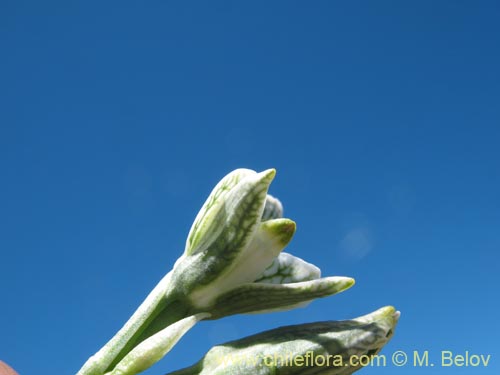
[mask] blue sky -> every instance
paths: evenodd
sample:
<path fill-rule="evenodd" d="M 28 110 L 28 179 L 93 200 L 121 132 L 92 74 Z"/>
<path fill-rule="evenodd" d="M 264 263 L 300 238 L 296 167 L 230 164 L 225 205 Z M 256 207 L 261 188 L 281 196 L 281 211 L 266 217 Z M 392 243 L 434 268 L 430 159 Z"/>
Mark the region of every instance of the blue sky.
<path fill-rule="evenodd" d="M 23 374 L 71 374 L 116 332 L 181 253 L 192 221 L 216 181 L 238 166 L 259 170 L 275 167 L 278 173 L 270 191 L 284 202 L 286 216 L 296 221 L 299 228 L 287 251 L 321 266 L 324 275 L 351 275 L 358 283 L 349 291 L 291 312 L 235 317 L 197 324 L 168 356 L 145 374 L 161 374 L 190 364 L 213 345 L 281 325 L 355 317 L 389 304 L 403 312 L 395 336 L 383 352 L 427 350 L 436 362 L 442 350 L 493 355 L 488 368 L 404 368 L 404 374 L 496 374 L 500 367 L 498 305 L 500 230 L 500 49 L 500 8 L 495 1 L 401 1 L 146 2 L 44 2 L 4 0 L 0 6 L 0 172 L 0 357 Z M 401 374 L 401 367 L 363 369 L 366 374 Z"/>

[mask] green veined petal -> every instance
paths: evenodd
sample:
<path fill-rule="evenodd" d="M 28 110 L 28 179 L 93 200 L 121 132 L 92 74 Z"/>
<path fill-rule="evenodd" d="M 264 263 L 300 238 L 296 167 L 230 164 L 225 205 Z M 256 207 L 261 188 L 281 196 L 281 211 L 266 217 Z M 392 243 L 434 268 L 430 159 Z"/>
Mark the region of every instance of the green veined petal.
<path fill-rule="evenodd" d="M 267 194 L 265 205 L 261 220 L 265 221 L 273 219 L 282 218 L 283 216 L 283 207 L 280 201 L 276 198 L 269 194 Z"/>
<path fill-rule="evenodd" d="M 257 283 L 264 283 L 281 284 L 307 281 L 320 278 L 321 273 L 320 269 L 316 266 L 290 254 L 282 252 L 279 256 L 275 258 L 271 264 L 267 268 L 255 281 Z"/>
<path fill-rule="evenodd" d="M 275 219 L 261 223 L 258 229 L 254 234 L 248 246 L 218 275 L 217 279 L 206 285 L 201 284 L 189 293 L 189 297 L 193 305 L 201 309 L 210 305 L 217 296 L 237 287 L 243 284 L 252 282 L 272 260 L 278 256 L 294 235 L 296 225 L 292 220 L 286 219 Z M 192 267 L 190 273 L 194 268 Z"/>
<path fill-rule="evenodd" d="M 218 233 L 217 228 L 214 227 L 215 218 L 219 215 L 224 208 L 224 200 L 232 189 L 244 178 L 256 174 L 255 171 L 241 168 L 231 172 L 222 179 L 214 188 L 198 213 L 193 223 L 187 238 L 185 250 L 186 255 L 194 253 L 203 243 L 210 242 L 212 238 L 216 237 Z"/>
<path fill-rule="evenodd" d="M 343 291 L 354 285 L 354 279 L 346 277 L 328 277 L 315 280 L 288 284 L 275 284 L 253 283 L 245 284 L 226 293 L 218 297 L 213 307 L 209 310 L 211 314 L 211 319 L 216 319 L 224 316 L 243 313 L 257 313 L 286 310 L 305 305 L 314 299 L 329 296 Z"/>

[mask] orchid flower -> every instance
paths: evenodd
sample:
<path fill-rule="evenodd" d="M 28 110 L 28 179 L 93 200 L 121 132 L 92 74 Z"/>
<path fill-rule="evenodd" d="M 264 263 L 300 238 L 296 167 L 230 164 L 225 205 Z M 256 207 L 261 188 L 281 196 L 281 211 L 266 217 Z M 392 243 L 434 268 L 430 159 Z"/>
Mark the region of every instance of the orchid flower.
<path fill-rule="evenodd" d="M 282 251 L 289 243 L 295 232 L 296 225 L 292 220 L 282 218 L 282 204 L 267 192 L 276 172 L 273 168 L 259 173 L 248 169 L 237 169 L 226 176 L 215 187 L 198 214 L 188 235 L 184 252 L 174 265 L 173 269 L 163 278 L 120 331 L 100 350 L 85 363 L 77 375 L 133 375 L 149 367 L 166 354 L 188 329 L 200 320 L 215 319 L 239 313 L 257 313 L 290 309 L 308 304 L 311 300 L 340 292 L 354 285 L 354 279 L 346 277 L 331 277 L 321 278 L 319 268 Z"/>

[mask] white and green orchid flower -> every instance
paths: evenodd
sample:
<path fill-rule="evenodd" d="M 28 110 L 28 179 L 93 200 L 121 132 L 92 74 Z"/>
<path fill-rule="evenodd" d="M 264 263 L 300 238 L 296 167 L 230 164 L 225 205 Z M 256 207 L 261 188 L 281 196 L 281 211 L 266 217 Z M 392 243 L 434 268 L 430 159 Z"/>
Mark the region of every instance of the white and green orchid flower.
<path fill-rule="evenodd" d="M 265 312 L 289 309 L 305 305 L 313 299 L 338 293 L 353 285 L 354 280 L 346 277 L 333 277 L 321 278 L 317 267 L 282 251 L 290 241 L 295 231 L 295 224 L 292 220 L 281 218 L 283 210 L 280 201 L 266 193 L 275 175 L 275 169 L 270 169 L 260 173 L 247 169 L 238 169 L 225 176 L 215 187 L 195 219 L 187 238 L 185 250 L 170 272 L 163 278 L 120 331 L 98 352 L 86 362 L 77 375 L 131 374 L 139 368 L 150 365 L 167 353 L 173 341 L 169 338 L 171 326 L 177 330 L 177 340 L 196 322 L 202 319 L 216 319 L 233 314 Z M 141 363 L 137 368 L 133 363 Z"/>
<path fill-rule="evenodd" d="M 212 319 L 234 314 L 288 309 L 313 299 L 342 291 L 353 285 L 354 279 L 342 277 L 320 278 L 320 273 L 318 268 L 288 254 L 280 254 L 291 239 L 295 231 L 295 222 L 281 218 L 282 212 L 281 202 L 266 193 L 275 173 L 273 169 L 258 173 L 245 169 L 239 169 L 226 176 L 216 187 L 205 203 L 197 217 L 188 236 L 185 253 L 174 267 L 174 277 L 184 289 L 182 294 L 189 296 L 191 304 L 196 311 L 209 311 Z"/>

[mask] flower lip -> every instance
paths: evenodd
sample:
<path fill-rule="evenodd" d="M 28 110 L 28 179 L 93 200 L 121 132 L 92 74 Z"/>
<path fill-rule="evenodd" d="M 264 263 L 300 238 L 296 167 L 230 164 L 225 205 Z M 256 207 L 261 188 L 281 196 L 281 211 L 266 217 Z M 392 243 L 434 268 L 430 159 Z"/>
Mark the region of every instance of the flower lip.
<path fill-rule="evenodd" d="M 275 233 L 280 235 L 280 239 L 283 245 L 287 245 L 296 231 L 296 223 L 293 221 L 286 219 L 275 219 L 272 221 L 279 221 L 277 220 L 283 221 L 283 224 L 279 226 L 279 229 Z"/>

